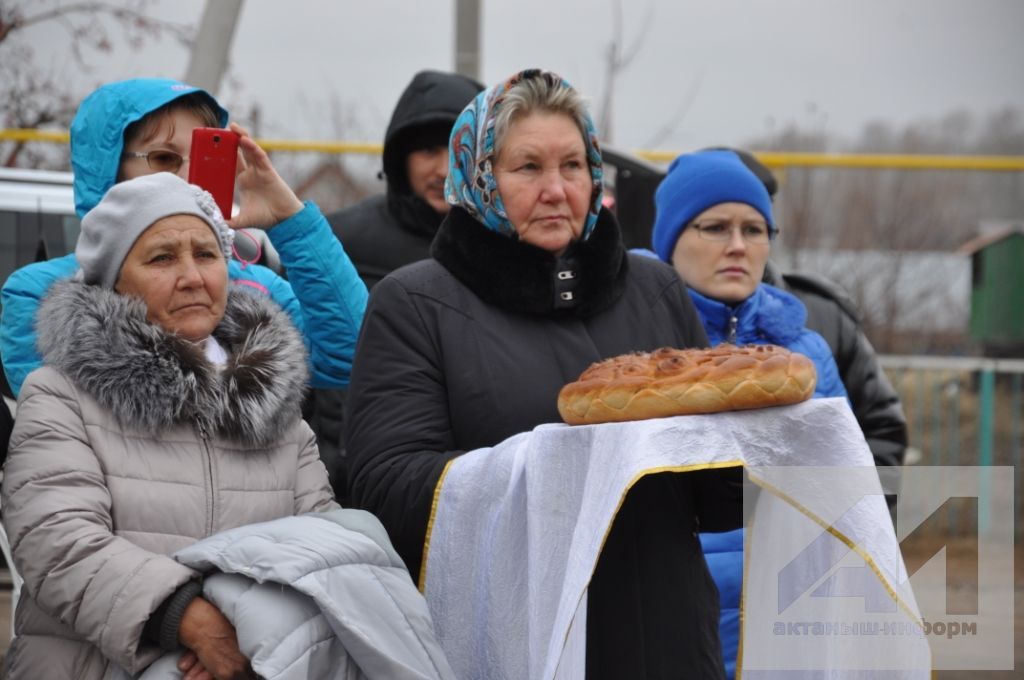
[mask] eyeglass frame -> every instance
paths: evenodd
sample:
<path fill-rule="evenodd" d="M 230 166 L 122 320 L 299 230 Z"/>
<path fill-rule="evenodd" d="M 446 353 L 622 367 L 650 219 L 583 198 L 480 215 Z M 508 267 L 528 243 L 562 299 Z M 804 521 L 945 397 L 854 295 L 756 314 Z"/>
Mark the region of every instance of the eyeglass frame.
<path fill-rule="evenodd" d="M 744 228 L 756 225 L 748 224 L 743 224 L 739 225 L 731 224 L 729 226 L 728 235 L 723 235 L 723 238 L 714 238 L 707 234 L 707 226 L 725 226 L 724 222 L 712 222 L 707 225 L 694 222 L 687 226 L 696 230 L 699 237 L 706 241 L 718 243 L 725 243 L 730 241 L 735 230 L 738 228 L 740 233 L 741 239 L 746 243 L 752 245 L 767 245 L 778 236 L 779 230 L 765 222 L 764 226 L 767 237 L 765 241 L 755 240 L 751 240 L 744 232 Z M 755 226 L 761 227 L 762 225 L 759 224 Z"/>
<path fill-rule="evenodd" d="M 154 149 L 148 152 L 130 151 L 126 151 L 122 153 L 122 159 L 146 159 L 147 167 L 155 172 L 177 172 L 185 162 L 189 160 L 189 156 L 185 156 L 177 152 L 170 149 Z M 150 155 L 155 153 L 166 153 L 177 157 L 181 160 L 174 165 L 166 168 L 159 168 L 153 167 L 150 159 Z"/>

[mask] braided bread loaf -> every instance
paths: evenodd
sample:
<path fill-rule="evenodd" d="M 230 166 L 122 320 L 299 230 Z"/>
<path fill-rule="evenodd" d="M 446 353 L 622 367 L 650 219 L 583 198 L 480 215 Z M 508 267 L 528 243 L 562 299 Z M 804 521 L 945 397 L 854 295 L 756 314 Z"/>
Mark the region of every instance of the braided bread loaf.
<path fill-rule="evenodd" d="M 591 365 L 578 380 L 563 387 L 558 396 L 558 409 L 564 421 L 572 425 L 634 420 L 688 414 L 700 414 L 792 404 L 809 399 L 815 388 L 816 372 L 812 361 L 805 356 L 774 345 L 720 345 L 714 348 L 681 350 L 665 347 L 649 353 L 637 353 L 618 356 Z"/>

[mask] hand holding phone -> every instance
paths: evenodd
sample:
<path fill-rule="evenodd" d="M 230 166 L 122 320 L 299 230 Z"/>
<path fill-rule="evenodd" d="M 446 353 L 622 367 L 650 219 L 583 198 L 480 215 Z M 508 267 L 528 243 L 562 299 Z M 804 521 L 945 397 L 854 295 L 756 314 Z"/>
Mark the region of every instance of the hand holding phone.
<path fill-rule="evenodd" d="M 276 171 L 266 151 L 258 145 L 242 126 L 232 121 L 229 128 L 239 135 L 238 144 L 242 169 L 236 179 L 239 192 L 239 212 L 227 222 L 234 229 L 251 228 L 268 229 L 304 210 L 304 204 L 288 186 Z"/>
<path fill-rule="evenodd" d="M 191 146 L 188 181 L 201 187 L 212 194 L 225 220 L 231 218 L 235 183 L 239 136 L 236 132 L 226 129 L 198 127 L 193 130 Z"/>

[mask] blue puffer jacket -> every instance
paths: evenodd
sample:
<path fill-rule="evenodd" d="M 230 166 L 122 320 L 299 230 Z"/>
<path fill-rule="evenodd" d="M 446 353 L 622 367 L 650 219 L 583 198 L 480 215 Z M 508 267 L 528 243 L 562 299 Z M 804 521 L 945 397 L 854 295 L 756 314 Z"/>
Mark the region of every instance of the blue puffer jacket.
<path fill-rule="evenodd" d="M 760 284 L 751 297 L 734 307 L 706 297 L 692 289 L 688 289 L 712 346 L 727 342 L 738 345 L 753 344 L 774 344 L 805 355 L 811 359 L 817 371 L 817 383 L 813 397 L 846 397 L 846 392 L 830 349 L 821 335 L 806 328 L 806 310 L 802 302 L 792 294 L 766 284 Z"/>
<path fill-rule="evenodd" d="M 845 397 L 846 393 L 829 347 L 818 333 L 805 328 L 806 309 L 794 295 L 762 283 L 752 296 L 735 308 L 703 296 L 690 288 L 690 294 L 701 318 L 712 346 L 725 342 L 737 344 L 775 344 L 808 356 L 815 365 L 818 379 L 813 397 Z M 721 610 L 719 629 L 726 672 L 729 678 L 734 678 L 738 651 L 740 606 L 742 586 L 744 529 L 721 533 L 701 533 L 700 538 L 708 567 L 719 590 Z"/>
<path fill-rule="evenodd" d="M 305 339 L 310 354 L 312 387 L 346 388 L 368 293 L 350 260 L 317 207 L 309 202 L 302 211 L 268 230 L 268 235 L 290 277 L 287 282 L 270 270 L 257 265 L 244 266 L 233 260 L 229 265 L 230 280 L 269 296 L 288 312 Z M 150 112 L 179 97 L 200 90 L 173 80 L 145 78 L 110 84 L 95 91 L 81 103 L 71 127 L 75 204 L 80 217 L 93 208 L 116 181 L 126 128 Z M 0 294 L 3 310 L 0 322 L 0 352 L 7 378 L 15 397 L 28 374 L 42 362 L 36 350 L 35 316 L 39 303 L 54 282 L 71 276 L 78 268 L 73 254 L 24 267 L 10 275 Z M 228 112 L 217 106 L 221 125 L 227 124 Z"/>

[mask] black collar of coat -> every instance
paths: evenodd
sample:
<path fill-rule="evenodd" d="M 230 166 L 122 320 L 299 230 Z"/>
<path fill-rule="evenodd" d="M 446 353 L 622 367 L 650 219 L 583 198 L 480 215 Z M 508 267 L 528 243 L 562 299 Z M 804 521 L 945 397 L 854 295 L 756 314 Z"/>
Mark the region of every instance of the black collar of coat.
<path fill-rule="evenodd" d="M 535 315 L 588 317 L 608 308 L 617 301 L 625 290 L 628 262 L 617 222 L 608 210 L 602 210 L 589 240 L 574 243 L 561 258 L 531 245 L 492 231 L 479 222 L 461 207 L 453 207 L 439 229 L 431 248 L 431 255 L 459 280 L 485 302 L 509 311 Z"/>

